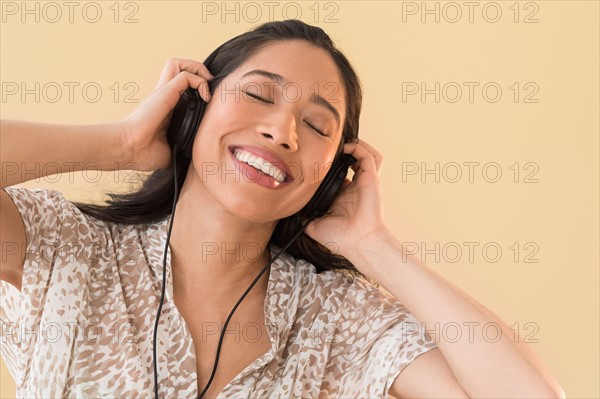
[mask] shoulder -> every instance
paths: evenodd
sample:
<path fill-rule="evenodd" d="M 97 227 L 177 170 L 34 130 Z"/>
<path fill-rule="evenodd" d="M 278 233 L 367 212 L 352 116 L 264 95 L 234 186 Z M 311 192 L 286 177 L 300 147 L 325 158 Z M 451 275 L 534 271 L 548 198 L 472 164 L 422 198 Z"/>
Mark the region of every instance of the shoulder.
<path fill-rule="evenodd" d="M 334 311 L 341 320 L 363 321 L 369 318 L 387 319 L 391 322 L 402 318 L 402 316 L 408 314 L 408 310 L 393 296 L 375 283 L 360 275 L 355 275 L 346 270 L 340 269 L 329 270 L 318 273 L 316 267 L 305 260 L 287 255 L 287 260 L 292 263 L 295 276 L 294 281 L 306 306 L 315 306 L 315 302 L 322 306 L 324 311 Z"/>
<path fill-rule="evenodd" d="M 297 273 L 302 276 L 300 284 L 303 299 L 300 303 L 306 308 L 319 308 L 319 313 L 329 313 L 328 320 L 336 323 L 338 339 L 347 343 L 358 341 L 365 343 L 377 341 L 387 335 L 393 336 L 394 343 L 400 345 L 411 340 L 420 343 L 431 340 L 425 334 L 422 324 L 414 317 L 404 304 L 386 290 L 362 275 L 353 275 L 344 270 L 334 270 L 317 273 L 315 266 L 303 260 L 296 260 Z"/>
<path fill-rule="evenodd" d="M 84 222 L 97 225 L 104 224 L 104 222 L 90 216 L 86 215 L 71 201 L 60 191 L 54 189 L 38 188 L 31 188 L 12 186 L 3 189 L 9 196 L 25 220 L 37 224 L 39 228 L 39 222 L 48 221 L 60 222 L 61 225 L 67 223 Z M 55 228 L 60 226 L 54 225 Z"/>
<path fill-rule="evenodd" d="M 117 252 L 131 249 L 122 246 L 124 241 L 134 244 L 138 242 L 140 237 L 144 236 L 144 232 L 150 232 L 158 229 L 159 224 L 124 224 L 106 221 L 84 213 L 68 195 L 54 189 L 38 188 L 29 188 L 12 186 L 4 189 L 16 206 L 24 223 L 27 239 L 27 253 L 33 254 L 42 252 L 52 257 L 56 254 L 68 254 L 80 259 L 101 256 L 106 253 L 103 248 L 112 248 Z"/>
<path fill-rule="evenodd" d="M 37 280 L 41 271 L 49 278 L 61 271 L 65 273 L 71 272 L 88 271 L 100 272 L 115 267 L 119 268 L 139 263 L 139 271 L 144 271 L 148 264 L 148 253 L 153 252 L 158 257 L 164 246 L 162 242 L 165 231 L 164 221 L 132 224 L 107 221 L 84 212 L 78 205 L 86 202 L 72 201 L 64 194 L 58 190 L 41 188 L 28 188 L 11 186 L 4 189 L 14 202 L 21 215 L 26 232 L 26 257 L 24 261 L 24 282 L 27 274 Z M 82 279 L 87 274 L 83 272 Z"/>

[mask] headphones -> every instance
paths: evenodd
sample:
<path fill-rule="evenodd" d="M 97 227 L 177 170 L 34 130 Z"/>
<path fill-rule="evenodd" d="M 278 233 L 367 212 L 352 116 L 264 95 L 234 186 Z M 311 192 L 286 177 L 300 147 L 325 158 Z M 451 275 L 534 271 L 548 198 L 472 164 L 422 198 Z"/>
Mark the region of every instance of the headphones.
<path fill-rule="evenodd" d="M 166 258 L 178 195 L 177 158 L 191 159 L 193 142 L 205 109 L 206 103 L 200 96 L 196 88 L 189 87 L 181 96 L 172 113 L 172 118 L 167 133 L 167 140 L 172 149 L 175 191 L 171 216 L 164 253 L 162 291 L 154 329 L 153 348 L 154 388 L 155 399 L 158 399 L 158 385 L 156 353 L 156 342 L 159 320 L 164 300 L 166 268 Z M 352 155 L 343 153 L 343 142 L 341 141 L 336 155 L 324 179 L 311 199 L 299 213 L 308 215 L 299 231 L 292 238 L 267 264 L 240 298 L 230 313 L 223 326 L 217 350 L 217 354 L 211 375 L 207 384 L 203 391 L 199 394 L 198 399 L 202 399 L 213 379 L 215 374 L 223 338 L 228 323 L 238 306 L 251 289 L 269 267 L 296 239 L 312 220 L 325 214 L 341 189 L 350 166 L 357 161 Z"/>

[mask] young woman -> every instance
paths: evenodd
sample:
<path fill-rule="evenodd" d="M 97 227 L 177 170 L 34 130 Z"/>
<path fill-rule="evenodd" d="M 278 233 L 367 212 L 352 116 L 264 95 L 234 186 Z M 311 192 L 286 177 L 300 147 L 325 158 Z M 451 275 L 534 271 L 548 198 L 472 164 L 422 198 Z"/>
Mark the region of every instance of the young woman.
<path fill-rule="evenodd" d="M 359 80 L 348 61 L 320 28 L 292 20 L 264 24 L 221 45 L 203 62 L 175 59 L 168 60 L 154 92 L 122 122 L 90 126 L 65 126 L 2 120 L 2 154 L 3 174 L 1 197 L 2 219 L 1 315 L 3 336 L 2 354 L 16 382 L 19 397 L 259 398 L 492 397 L 565 397 L 561 388 L 526 344 L 511 341 L 512 331 L 490 311 L 413 258 L 404 256 L 401 245 L 385 224 L 378 178 L 384 157 L 369 144 L 357 138 L 362 95 Z M 44 174 L 35 165 L 51 164 L 61 167 L 61 172 L 89 169 L 92 162 L 101 170 L 132 169 L 153 172 L 137 192 L 117 196 L 106 207 L 69 203 L 59 191 L 9 187 Z M 189 154 L 175 159 L 166 137 L 174 108 L 188 87 L 196 88 L 207 104 Z M 305 219 L 304 207 L 317 191 L 331 163 L 341 150 L 357 160 L 329 212 L 309 223 L 302 234 L 294 239 Z M 495 323 L 504 334 L 495 342 L 485 342 L 480 334 L 454 342 L 433 339 L 426 331 L 450 323 L 465 325 Z M 20 172 L 38 170 L 34 177 Z"/>

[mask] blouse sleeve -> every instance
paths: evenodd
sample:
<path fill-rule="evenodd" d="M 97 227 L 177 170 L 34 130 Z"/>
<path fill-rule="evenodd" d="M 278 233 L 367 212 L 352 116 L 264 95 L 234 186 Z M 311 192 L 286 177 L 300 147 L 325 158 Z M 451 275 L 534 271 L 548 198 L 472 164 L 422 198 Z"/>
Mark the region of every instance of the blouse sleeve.
<path fill-rule="evenodd" d="M 0 281 L 0 337 L 2 341 L 0 352 L 17 386 L 22 384 L 33 353 L 41 340 L 52 339 L 58 333 L 63 336 L 65 325 L 60 320 L 75 319 L 79 308 L 75 286 L 85 280 L 85 274 L 77 269 L 77 262 L 68 262 L 81 255 L 77 246 L 79 233 L 90 231 L 88 221 L 83 214 L 58 191 L 49 189 L 31 189 L 12 186 L 3 189 L 9 196 L 18 210 L 25 228 L 26 242 L 21 291 L 4 281 Z"/>
<path fill-rule="evenodd" d="M 421 355 L 439 346 L 425 331 L 425 326 L 416 319 L 403 304 L 388 292 L 375 286 L 362 277 L 357 277 L 350 286 L 341 309 L 341 321 L 338 325 L 338 334 L 336 338 L 336 346 L 341 346 L 347 363 L 347 390 L 343 393 L 343 397 L 368 397 L 387 398 L 391 385 L 404 368 Z"/>

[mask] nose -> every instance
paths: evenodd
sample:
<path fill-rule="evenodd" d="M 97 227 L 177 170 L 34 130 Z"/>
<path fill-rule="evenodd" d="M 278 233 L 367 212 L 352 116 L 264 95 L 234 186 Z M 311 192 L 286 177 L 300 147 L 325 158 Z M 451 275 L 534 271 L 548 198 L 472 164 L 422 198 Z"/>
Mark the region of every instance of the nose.
<path fill-rule="evenodd" d="M 285 148 L 287 150 L 296 151 L 298 147 L 298 140 L 295 117 L 292 113 L 284 112 L 277 112 L 277 115 L 270 115 L 269 118 L 270 122 L 262 125 L 261 132 L 262 136 Z"/>

